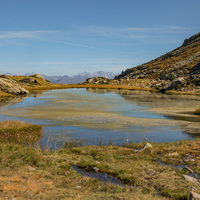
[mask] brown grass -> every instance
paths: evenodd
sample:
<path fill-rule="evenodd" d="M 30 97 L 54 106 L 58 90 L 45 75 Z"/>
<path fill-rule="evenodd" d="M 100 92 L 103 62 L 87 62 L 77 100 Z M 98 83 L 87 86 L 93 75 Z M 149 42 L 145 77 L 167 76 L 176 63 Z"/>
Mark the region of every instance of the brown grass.
<path fill-rule="evenodd" d="M 193 141 L 182 141 L 162 144 L 160 143 L 152 143 L 153 149 L 147 149 L 140 153 L 136 154 L 134 149 L 140 149 L 145 143 L 135 143 L 131 144 L 126 147 L 112 146 L 94 146 L 76 147 L 69 149 L 60 149 L 56 151 L 43 151 L 25 147 L 20 145 L 0 144 L 0 194 L 3 199 L 15 197 L 21 199 L 114 199 L 131 199 L 135 200 L 140 199 L 188 199 L 191 187 L 196 188 L 196 192 L 200 193 L 200 185 L 185 181 L 182 175 L 190 172 L 186 170 L 177 170 L 170 166 L 163 166 L 158 164 L 157 161 L 160 160 L 164 163 L 179 164 L 184 164 L 199 174 L 199 159 L 200 140 Z M 99 181 L 81 175 L 72 170 L 71 165 L 75 164 L 86 169 L 91 170 L 95 167 L 99 168 L 100 172 L 111 174 L 127 186 L 125 187 L 107 184 L 106 186 Z M 170 156 L 169 153 L 177 152 L 177 156 Z M 30 170 L 30 165 L 36 169 Z"/>
<path fill-rule="evenodd" d="M 0 142 L 18 143 L 21 144 L 29 143 L 33 143 L 39 140 L 42 136 L 42 126 L 32 124 L 20 121 L 6 120 L 8 121 L 4 121 L 0 122 Z"/>

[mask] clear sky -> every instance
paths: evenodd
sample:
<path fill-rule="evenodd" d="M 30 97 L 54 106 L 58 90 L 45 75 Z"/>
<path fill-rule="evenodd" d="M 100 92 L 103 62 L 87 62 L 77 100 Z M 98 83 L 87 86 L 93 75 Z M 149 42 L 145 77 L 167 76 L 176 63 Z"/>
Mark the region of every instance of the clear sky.
<path fill-rule="evenodd" d="M 117 74 L 126 69 L 148 61 L 168 52 L 181 45 L 184 39 L 200 32 L 200 0 L 0 0 L 0 74 L 7 73 L 29 73 L 36 72 L 48 75 L 72 75 L 82 72 L 110 71 Z"/>

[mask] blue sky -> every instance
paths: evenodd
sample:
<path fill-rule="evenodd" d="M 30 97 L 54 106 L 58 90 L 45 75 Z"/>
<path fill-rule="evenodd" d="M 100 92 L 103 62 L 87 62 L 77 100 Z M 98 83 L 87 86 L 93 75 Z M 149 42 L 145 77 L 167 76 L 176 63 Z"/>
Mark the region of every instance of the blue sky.
<path fill-rule="evenodd" d="M 20 74 L 36 72 L 48 75 L 72 75 L 86 71 L 92 73 L 100 70 L 113 72 L 117 74 L 126 69 L 146 62 L 174 49 L 182 44 L 185 39 L 200 31 L 200 0 L 0 0 L 0 75 L 7 72 Z"/>

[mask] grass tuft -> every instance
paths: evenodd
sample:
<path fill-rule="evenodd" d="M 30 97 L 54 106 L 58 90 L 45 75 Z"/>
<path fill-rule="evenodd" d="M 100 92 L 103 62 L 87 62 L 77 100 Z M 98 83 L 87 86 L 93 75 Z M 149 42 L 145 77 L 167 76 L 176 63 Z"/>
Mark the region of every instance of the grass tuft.
<path fill-rule="evenodd" d="M 4 143 L 8 143 L 23 144 L 32 144 L 42 138 L 42 126 L 38 125 L 35 125 L 21 121 L 7 120 L 8 121 L 4 121 L 0 122 L 0 142 Z"/>

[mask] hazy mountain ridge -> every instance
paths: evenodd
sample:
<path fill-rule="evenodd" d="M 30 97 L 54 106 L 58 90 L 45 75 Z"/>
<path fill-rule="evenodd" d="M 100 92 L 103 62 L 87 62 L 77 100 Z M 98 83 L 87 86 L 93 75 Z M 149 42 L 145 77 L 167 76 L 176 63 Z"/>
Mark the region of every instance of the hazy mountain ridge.
<path fill-rule="evenodd" d="M 61 76 L 49 76 L 42 74 L 43 77 L 53 83 L 64 84 L 73 84 L 85 82 L 88 78 L 95 77 L 103 77 L 107 78 L 112 79 L 115 77 L 115 74 L 111 72 L 99 71 L 98 72 L 92 73 L 86 72 L 80 73 L 76 75 L 72 76 L 65 75 Z M 34 74 L 36 74 L 36 72 L 32 73 L 20 74 L 7 73 L 4 75 L 13 76 L 30 76 Z"/>
<path fill-rule="evenodd" d="M 78 75 L 70 76 L 66 75 L 62 76 L 47 76 L 43 75 L 45 78 L 53 83 L 66 84 L 72 84 L 81 83 L 85 81 L 86 81 L 86 79 L 93 77 L 103 77 L 111 79 L 113 79 L 115 75 L 113 73 L 109 72 L 101 71 L 99 71 L 92 74 L 92 73 L 85 72 L 77 74 Z"/>

